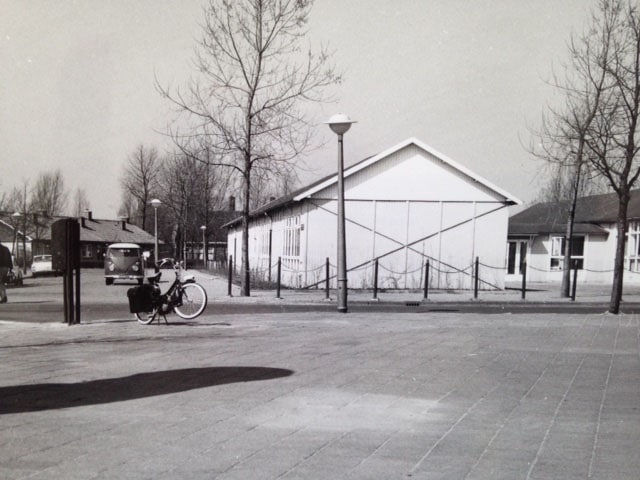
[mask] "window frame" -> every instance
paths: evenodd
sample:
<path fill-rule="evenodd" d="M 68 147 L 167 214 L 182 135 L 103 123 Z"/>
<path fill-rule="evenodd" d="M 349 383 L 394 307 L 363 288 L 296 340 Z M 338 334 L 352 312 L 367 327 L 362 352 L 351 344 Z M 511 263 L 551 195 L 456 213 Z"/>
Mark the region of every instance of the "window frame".
<path fill-rule="evenodd" d="M 550 271 L 563 271 L 565 245 L 566 243 L 564 235 L 550 235 L 549 262 L 549 267 Z M 577 270 L 583 270 L 584 268 L 586 237 L 585 235 L 574 235 L 572 238 L 572 243 L 573 245 L 571 259 L 571 268 L 573 268 L 573 264 L 576 259 L 578 261 Z M 576 254 L 576 248 L 579 244 L 581 247 L 581 254 Z"/>

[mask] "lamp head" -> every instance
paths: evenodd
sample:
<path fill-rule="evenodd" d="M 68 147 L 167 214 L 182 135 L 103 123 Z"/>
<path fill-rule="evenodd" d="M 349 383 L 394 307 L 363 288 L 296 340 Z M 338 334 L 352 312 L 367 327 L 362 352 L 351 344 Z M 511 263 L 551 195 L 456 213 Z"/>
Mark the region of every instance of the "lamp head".
<path fill-rule="evenodd" d="M 357 123 L 356 121 L 352 121 L 347 115 L 342 113 L 339 113 L 332 116 L 329 120 L 323 123 L 330 125 L 329 126 L 334 133 L 341 135 L 347 132 L 350 128 L 352 123 Z"/>
<path fill-rule="evenodd" d="M 152 199 L 150 203 L 154 208 L 158 208 L 162 203 L 159 199 L 155 198 L 153 199 Z"/>

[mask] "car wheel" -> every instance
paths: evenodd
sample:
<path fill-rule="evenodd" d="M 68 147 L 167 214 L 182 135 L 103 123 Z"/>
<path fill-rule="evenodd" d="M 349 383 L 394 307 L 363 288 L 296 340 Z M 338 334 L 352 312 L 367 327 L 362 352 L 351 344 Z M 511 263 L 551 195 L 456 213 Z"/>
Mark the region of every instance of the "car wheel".
<path fill-rule="evenodd" d="M 113 284 L 114 280 L 110 278 L 106 278 L 108 279 L 105 279 L 105 284 L 108 286 Z"/>

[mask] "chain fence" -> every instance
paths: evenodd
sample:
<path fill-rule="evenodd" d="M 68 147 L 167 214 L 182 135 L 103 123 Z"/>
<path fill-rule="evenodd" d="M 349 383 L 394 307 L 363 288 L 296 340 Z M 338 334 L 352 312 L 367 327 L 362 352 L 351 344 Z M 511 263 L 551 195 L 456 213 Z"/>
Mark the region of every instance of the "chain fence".
<path fill-rule="evenodd" d="M 378 292 L 404 292 L 420 294 L 423 300 L 432 292 L 451 293 L 472 292 L 475 299 L 482 293 L 512 290 L 519 291 L 523 300 L 528 290 L 526 273 L 521 276 L 522 284 L 508 286 L 497 279 L 503 279 L 508 266 L 500 266 L 480 261 L 478 257 L 468 265 L 455 266 L 423 255 L 423 261 L 418 265 L 414 262 L 410 268 L 402 268 L 387 259 L 376 258 L 363 262 L 348 269 L 349 291 L 372 292 L 372 300 L 378 300 Z M 322 292 L 322 296 L 328 300 L 337 290 L 337 266 L 327 258 L 324 263 L 304 268 L 298 259 L 279 258 L 271 262 L 262 262 L 249 270 L 250 290 L 276 291 L 276 295 L 279 299 L 283 293 L 288 294 Z M 209 272 L 227 278 L 230 296 L 232 286 L 239 286 L 241 282 L 241 268 L 233 264 L 231 257 L 228 262 L 219 264 L 214 269 L 208 268 Z M 582 268 L 572 269 L 571 296 L 574 301 L 580 282 L 577 274 L 578 270 L 596 274 L 604 274 L 613 273 L 613 269 L 602 270 Z M 550 270 L 524 264 L 525 271 L 550 274 Z M 626 269 L 623 274 L 639 278 L 640 272 Z"/>
<path fill-rule="evenodd" d="M 399 268 L 395 263 L 376 258 L 348 268 L 349 290 L 372 291 L 376 297 L 378 291 L 426 291 L 430 290 L 449 291 L 474 291 L 477 296 L 477 290 L 500 290 L 497 279 L 498 275 L 491 271 L 505 270 L 478 261 L 457 267 L 448 263 L 424 256 L 422 261 L 417 264 L 414 261 L 410 268 Z M 281 291 L 302 292 L 321 290 L 325 292 L 325 296 L 337 288 L 337 267 L 328 257 L 324 263 L 303 268 L 301 262 L 281 257 L 272 262 L 258 262 L 258 266 L 249 268 L 250 290 L 277 290 L 279 296 Z M 231 256 L 228 262 L 213 269 L 209 269 L 210 273 L 228 277 L 229 293 L 232 286 L 240 286 L 242 278 L 241 267 L 236 266 Z"/>

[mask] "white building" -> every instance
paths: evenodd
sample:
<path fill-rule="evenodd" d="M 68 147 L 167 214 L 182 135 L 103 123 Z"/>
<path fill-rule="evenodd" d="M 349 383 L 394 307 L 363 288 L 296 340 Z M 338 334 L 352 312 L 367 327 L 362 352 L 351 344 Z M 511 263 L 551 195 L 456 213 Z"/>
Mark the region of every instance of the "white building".
<path fill-rule="evenodd" d="M 521 280 L 525 259 L 527 267 L 527 281 L 538 282 L 560 282 L 562 277 L 564 250 L 568 213 L 568 205 L 564 203 L 551 202 L 535 204 L 510 218 L 507 254 L 507 280 Z M 578 283 L 612 283 L 617 234 L 616 223 L 618 212 L 618 201 L 616 193 L 609 193 L 578 198 L 572 246 L 572 265 L 575 260 L 578 270 Z M 625 282 L 640 283 L 640 189 L 632 192 L 627 217 L 629 222 L 625 260 Z"/>
<path fill-rule="evenodd" d="M 472 284 L 472 266 L 477 256 L 480 263 L 480 288 L 503 288 L 506 262 L 505 246 L 508 224 L 508 206 L 521 202 L 514 197 L 416 139 L 410 139 L 345 169 L 345 202 L 348 288 L 371 288 L 373 284 L 374 260 L 378 260 L 378 287 L 420 289 L 423 285 L 426 261 L 430 264 L 430 288 L 470 288 Z M 274 201 L 251 213 L 249 240 L 250 267 L 254 274 L 275 280 L 275 263 L 282 258 L 282 284 L 294 287 L 324 286 L 326 258 L 330 261 L 332 284 L 334 288 L 337 241 L 337 173 Z M 238 219 L 228 224 L 228 253 L 239 262 L 241 253 L 241 225 Z"/>

